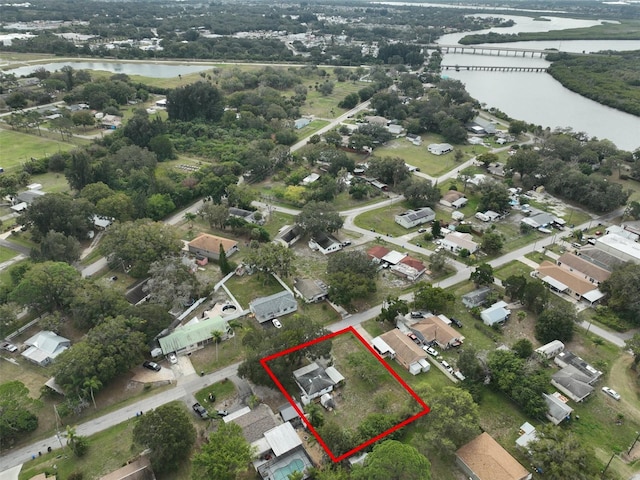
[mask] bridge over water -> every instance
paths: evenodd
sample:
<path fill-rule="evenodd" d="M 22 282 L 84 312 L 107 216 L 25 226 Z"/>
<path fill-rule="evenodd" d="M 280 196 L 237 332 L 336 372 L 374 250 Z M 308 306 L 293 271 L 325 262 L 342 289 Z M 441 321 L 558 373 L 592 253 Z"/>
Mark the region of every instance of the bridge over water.
<path fill-rule="evenodd" d="M 490 71 L 513 72 L 524 72 L 547 73 L 547 67 L 532 67 L 510 66 L 497 66 L 475 65 L 441 65 L 442 70 L 470 71 Z"/>
<path fill-rule="evenodd" d="M 557 50 L 547 50 L 501 46 L 497 43 L 495 46 L 465 45 L 456 45 L 430 44 L 425 47 L 430 50 L 440 49 L 444 53 L 474 54 L 478 55 L 501 56 L 526 57 L 526 56 L 543 58 L 550 53 L 557 53 Z"/>

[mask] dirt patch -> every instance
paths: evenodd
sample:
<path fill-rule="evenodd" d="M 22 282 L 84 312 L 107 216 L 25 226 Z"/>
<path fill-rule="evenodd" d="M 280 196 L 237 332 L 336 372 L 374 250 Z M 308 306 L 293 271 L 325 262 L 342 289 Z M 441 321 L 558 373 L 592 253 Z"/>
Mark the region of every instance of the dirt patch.
<path fill-rule="evenodd" d="M 507 321 L 502 330 L 503 334 L 503 343 L 510 347 L 518 340 L 524 338 L 528 339 L 535 345 L 540 344 L 535 338 L 535 326 L 536 316 L 533 314 L 523 309 L 513 309 L 509 321 Z M 518 317 L 518 314 L 521 310 L 528 314 L 522 319 Z"/>

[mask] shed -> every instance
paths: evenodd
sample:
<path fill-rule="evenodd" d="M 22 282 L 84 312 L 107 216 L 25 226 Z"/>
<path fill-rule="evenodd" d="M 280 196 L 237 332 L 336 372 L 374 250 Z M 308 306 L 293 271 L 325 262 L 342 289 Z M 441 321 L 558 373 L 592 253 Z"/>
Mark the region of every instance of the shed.
<path fill-rule="evenodd" d="M 565 347 L 562 341 L 557 340 L 553 340 L 553 341 L 539 347 L 535 351 L 541 358 L 546 359 L 550 359 L 554 357 L 559 353 L 563 351 Z"/>

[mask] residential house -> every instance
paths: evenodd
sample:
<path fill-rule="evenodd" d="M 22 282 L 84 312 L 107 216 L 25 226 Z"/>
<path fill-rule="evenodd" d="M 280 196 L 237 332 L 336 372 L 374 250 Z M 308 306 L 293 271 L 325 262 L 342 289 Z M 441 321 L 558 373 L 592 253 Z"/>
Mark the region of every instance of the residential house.
<path fill-rule="evenodd" d="M 258 322 L 263 323 L 276 318 L 295 312 L 297 309 L 297 303 L 291 292 L 285 290 L 281 292 L 265 297 L 258 298 L 250 302 L 249 307 Z"/>
<path fill-rule="evenodd" d="M 403 277 L 411 281 L 415 281 L 426 272 L 426 266 L 419 260 L 407 255 L 398 263 L 390 267 L 391 272 L 398 276 Z"/>
<path fill-rule="evenodd" d="M 252 211 L 238 208 L 234 207 L 229 207 L 229 216 L 243 219 L 249 223 L 252 223 L 260 225 L 264 224 L 264 218 L 260 211 Z"/>
<path fill-rule="evenodd" d="M 382 126 L 386 126 L 388 124 L 388 120 L 384 117 L 380 116 L 369 115 L 371 116 L 366 116 L 364 117 L 364 121 L 370 124 Z"/>
<path fill-rule="evenodd" d="M 435 213 L 430 207 L 424 207 L 413 210 L 409 210 L 395 216 L 395 222 L 405 228 L 412 228 L 422 224 L 432 222 L 435 218 Z"/>
<path fill-rule="evenodd" d="M 456 210 L 451 213 L 451 218 L 455 221 L 459 221 L 457 222 L 464 220 L 465 216 L 464 213 L 461 212 Z M 466 202 L 466 199 L 462 199 L 460 200 L 465 200 Z"/>
<path fill-rule="evenodd" d="M 535 349 L 535 353 L 540 357 L 545 360 L 553 358 L 558 354 L 564 351 L 565 346 L 562 341 L 555 340 Z"/>
<path fill-rule="evenodd" d="M 592 393 L 594 389 L 593 384 L 602 376 L 602 372 L 594 368 L 581 358 L 569 351 L 564 351 L 557 354 L 553 361 L 562 369 L 552 375 L 551 382 L 552 384 L 570 398 L 579 403 Z"/>
<path fill-rule="evenodd" d="M 314 236 L 309 240 L 308 245 L 311 249 L 315 251 L 319 251 L 323 254 L 326 255 L 330 253 L 336 252 L 342 249 L 342 243 L 332 236 L 324 233 L 321 233 Z"/>
<path fill-rule="evenodd" d="M 385 355 L 393 358 L 413 375 L 416 375 L 421 372 L 429 370 L 429 365 L 426 359 L 427 353 L 410 339 L 406 334 L 395 328 L 377 337 L 385 343 L 389 348 Z M 382 345 L 379 341 L 378 345 Z"/>
<path fill-rule="evenodd" d="M 301 129 L 305 127 L 311 123 L 311 119 L 309 118 L 299 118 L 294 121 L 294 125 L 295 129 Z"/>
<path fill-rule="evenodd" d="M 113 130 L 121 127 L 122 123 L 122 117 L 117 116 L 108 114 L 106 114 L 99 120 L 100 126 L 104 128 Z"/>
<path fill-rule="evenodd" d="M 71 346 L 70 340 L 58 335 L 51 331 L 42 331 L 26 340 L 23 344 L 29 347 L 20 354 L 26 359 L 40 366 L 45 366 L 49 364 L 61 353 Z"/>
<path fill-rule="evenodd" d="M 470 308 L 478 307 L 484 304 L 484 303 L 490 294 L 491 290 L 488 286 L 484 286 L 466 294 L 462 295 L 461 300 L 465 307 Z"/>
<path fill-rule="evenodd" d="M 112 472 L 99 478 L 99 480 L 155 480 L 155 475 L 152 469 L 149 457 L 144 455 Z"/>
<path fill-rule="evenodd" d="M 381 259 L 381 263 L 389 265 L 396 265 L 402 261 L 408 254 L 399 252 L 391 250 Z"/>
<path fill-rule="evenodd" d="M 448 234 L 440 241 L 440 245 L 446 250 L 455 254 L 459 254 L 461 250 L 465 249 L 472 254 L 478 250 L 479 246 L 476 242 L 473 241 L 473 237 L 471 234 L 460 232 L 452 232 Z"/>
<path fill-rule="evenodd" d="M 188 243 L 188 251 L 197 256 L 203 256 L 213 260 L 218 260 L 220 253 L 220 247 L 223 246 L 227 259 L 229 257 L 238 251 L 238 243 L 237 241 L 209 234 L 201 234 L 193 240 Z"/>
<path fill-rule="evenodd" d="M 163 99 L 158 100 L 155 102 L 155 106 L 161 108 L 166 108 L 167 104 L 167 99 L 165 98 L 161 98 Z"/>
<path fill-rule="evenodd" d="M 609 253 L 591 246 L 585 246 L 579 250 L 579 256 L 584 259 L 610 272 L 612 272 L 615 268 L 623 265 L 625 261 Z"/>
<path fill-rule="evenodd" d="M 344 377 L 333 367 L 324 368 L 320 366 L 315 362 L 314 362 L 293 372 L 294 379 L 301 392 L 301 399 L 303 404 L 307 405 L 313 400 L 333 391 L 335 387 L 339 385 L 344 381 Z"/>
<path fill-rule="evenodd" d="M 505 307 L 507 307 L 507 303 L 503 301 L 500 301 L 495 303 L 490 307 L 482 311 L 480 315 L 483 321 L 486 325 L 491 326 L 503 323 L 509 318 L 511 311 Z"/>
<path fill-rule="evenodd" d="M 423 343 L 430 343 L 435 342 L 442 349 L 447 349 L 451 347 L 460 346 L 463 342 L 465 337 L 456 329 L 451 326 L 451 322 L 443 316 L 430 315 L 407 326 Z"/>
<path fill-rule="evenodd" d="M 484 139 L 482 137 L 476 136 L 471 136 L 467 138 L 467 142 L 471 145 L 481 145 L 484 143 Z"/>
<path fill-rule="evenodd" d="M 26 203 L 27 205 L 31 205 L 35 199 L 39 198 L 47 194 L 45 192 L 39 189 L 29 189 L 29 190 L 18 193 L 15 198 L 13 203 L 18 204 L 22 203 Z"/>
<path fill-rule="evenodd" d="M 105 217 L 97 215 L 95 215 L 92 217 L 94 229 L 95 228 L 99 230 L 104 230 L 110 226 L 113 222 L 114 220 L 113 218 Z"/>
<path fill-rule="evenodd" d="M 541 212 L 529 217 L 524 217 L 520 222 L 526 224 L 535 229 L 541 228 L 545 228 L 555 223 L 556 219 L 557 218 L 553 215 L 545 212 Z"/>
<path fill-rule="evenodd" d="M 268 405 L 261 403 L 252 410 L 248 407 L 243 408 L 230 413 L 222 419 L 225 423 L 236 423 L 242 430 L 243 436 L 248 443 L 253 443 L 263 438 L 264 433 L 276 427 L 279 423 L 277 418 Z"/>
<path fill-rule="evenodd" d="M 442 205 L 448 207 L 452 207 L 454 202 L 460 199 L 465 197 L 464 193 L 460 192 L 456 190 L 449 190 L 442 196 L 439 202 Z"/>
<path fill-rule="evenodd" d="M 291 247 L 293 245 L 301 238 L 303 233 L 301 229 L 296 225 L 284 225 L 280 230 L 276 236 L 274 240 L 275 241 L 287 247 Z"/>
<path fill-rule="evenodd" d="M 488 433 L 484 432 L 474 439 L 456 451 L 456 463 L 470 479 L 477 480 L 530 480 L 533 476 L 492 437 Z"/>
<path fill-rule="evenodd" d="M 395 136 L 399 136 L 403 133 L 404 129 L 401 125 L 393 124 L 391 124 L 386 126 L 386 130 L 391 134 Z"/>
<path fill-rule="evenodd" d="M 312 172 L 304 178 L 302 179 L 301 183 L 304 187 L 310 185 L 315 182 L 320 178 L 319 174 L 315 172 Z"/>
<path fill-rule="evenodd" d="M 567 399 L 563 397 L 557 391 L 554 394 L 550 395 L 543 393 L 547 407 L 547 411 L 545 414 L 546 418 L 555 425 L 557 425 L 570 418 L 573 409 L 567 405 Z"/>
<path fill-rule="evenodd" d="M 631 227 L 627 227 L 624 225 L 612 225 L 605 229 L 606 234 L 615 234 L 633 241 L 636 242 L 639 240 L 640 236 L 637 231 Z"/>
<path fill-rule="evenodd" d="M 598 285 L 606 280 L 610 277 L 611 272 L 606 269 L 595 264 L 587 260 L 586 258 L 567 252 L 560 256 L 556 261 L 558 266 L 564 269 L 577 274 L 583 275 L 585 279 L 594 284 Z"/>
<path fill-rule="evenodd" d="M 391 251 L 387 248 L 379 245 L 375 245 L 367 250 L 367 255 L 376 263 L 381 263 L 382 259 Z"/>
<path fill-rule="evenodd" d="M 464 207 L 468 203 L 468 199 L 465 197 L 461 197 L 451 202 L 451 206 L 456 209 L 459 209 Z M 464 218 L 464 217 L 465 216 L 461 217 Z"/>
<path fill-rule="evenodd" d="M 251 444 L 259 459 L 253 461 L 254 467 L 263 480 L 269 480 L 283 478 L 282 472 L 287 472 L 287 477 L 298 472 L 302 474 L 302 479 L 308 478 L 308 471 L 314 466 L 312 461 L 304 449 L 302 439 L 291 423 L 287 422 L 265 432 L 263 438 Z"/>
<path fill-rule="evenodd" d="M 419 135 L 411 134 L 407 134 L 405 138 L 416 146 L 420 146 L 422 144 L 422 140 L 420 136 Z"/>
<path fill-rule="evenodd" d="M 281 418 L 284 423 L 289 422 L 295 427 L 302 426 L 302 421 L 298 411 L 294 408 L 292 404 L 287 402 L 287 403 L 279 407 L 278 411 Z M 303 409 L 302 405 L 296 401 L 295 404 L 301 412 Z"/>
<path fill-rule="evenodd" d="M 293 284 L 293 289 L 296 295 L 301 298 L 307 303 L 314 303 L 322 301 L 326 299 L 328 294 L 328 288 L 322 281 L 300 278 L 295 278 Z"/>
<path fill-rule="evenodd" d="M 606 295 L 600 291 L 595 284 L 574 271 L 564 269 L 548 261 L 543 261 L 538 267 L 536 271 L 538 277 L 554 291 L 572 296 L 574 298 L 585 301 L 591 305 L 594 305 Z"/>
<path fill-rule="evenodd" d="M 191 352 L 200 349 L 214 341 L 214 332 L 221 332 L 221 340 L 226 340 L 234 336 L 234 334 L 228 323 L 233 317 L 228 317 L 214 316 L 203 319 L 194 319 L 186 324 L 177 328 L 167 335 L 158 339 L 159 344 L 163 355 L 167 355 L 170 353 L 182 354 Z M 245 312 L 240 312 L 239 314 L 235 314 L 234 318 L 238 317 Z"/>
<path fill-rule="evenodd" d="M 447 143 L 442 143 L 440 144 L 432 144 L 428 145 L 427 150 L 431 153 L 435 155 L 442 155 L 450 152 L 453 151 L 453 146 Z"/>

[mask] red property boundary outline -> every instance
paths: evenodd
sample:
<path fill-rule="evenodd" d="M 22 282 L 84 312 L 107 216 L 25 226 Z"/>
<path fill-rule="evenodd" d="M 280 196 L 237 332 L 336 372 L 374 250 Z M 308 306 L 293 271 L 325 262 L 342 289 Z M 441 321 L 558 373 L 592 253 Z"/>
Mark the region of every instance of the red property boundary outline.
<path fill-rule="evenodd" d="M 260 362 L 262 366 L 295 410 L 322 447 L 327 453 L 333 462 L 339 462 L 399 429 L 429 413 L 430 408 L 382 358 L 362 336 L 352 326 L 346 328 L 298 345 L 268 356 L 261 359 Z M 345 453 L 337 457 L 332 452 L 298 406 L 292 397 L 286 390 L 267 364 L 270 361 L 293 352 L 346 333 L 352 333 L 370 352 L 415 400 L 422 407 L 421 411 L 396 425 Z"/>

